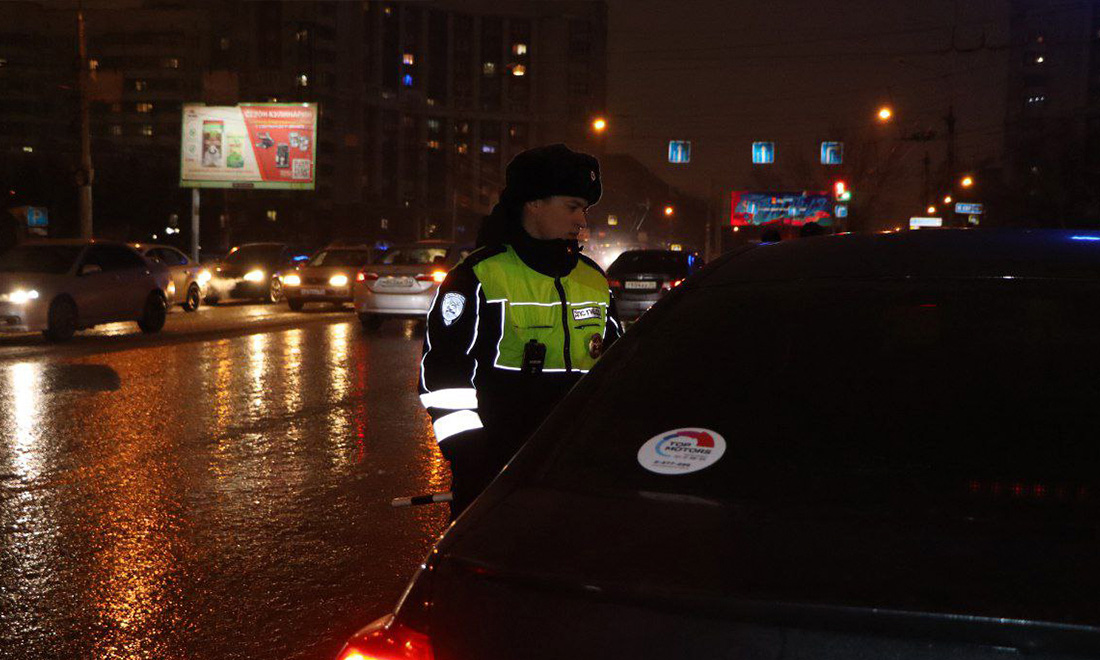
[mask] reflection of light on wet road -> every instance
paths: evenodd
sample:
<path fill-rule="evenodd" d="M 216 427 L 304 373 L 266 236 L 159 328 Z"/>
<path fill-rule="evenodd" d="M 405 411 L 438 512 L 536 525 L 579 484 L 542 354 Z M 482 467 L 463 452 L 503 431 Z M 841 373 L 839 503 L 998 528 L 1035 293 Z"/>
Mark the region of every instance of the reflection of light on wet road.
<path fill-rule="evenodd" d="M 302 361 L 302 347 L 304 332 L 300 329 L 296 329 L 285 333 L 286 347 L 284 354 L 284 361 L 285 387 L 284 404 L 288 410 L 298 411 L 301 407 L 302 401 L 301 383 Z"/>
<path fill-rule="evenodd" d="M 266 351 L 269 335 L 261 332 L 250 336 L 248 340 L 248 356 L 249 374 L 251 378 L 250 397 L 250 407 L 253 414 L 262 414 L 266 409 L 265 400 L 268 393 L 265 387 L 265 375 Z"/>
<path fill-rule="evenodd" d="M 11 438 L 14 468 L 16 473 L 25 480 L 32 481 L 41 473 L 42 467 L 38 430 L 42 413 L 40 407 L 44 385 L 41 379 L 42 366 L 37 363 L 20 363 L 8 367 L 8 378 L 14 434 Z"/>

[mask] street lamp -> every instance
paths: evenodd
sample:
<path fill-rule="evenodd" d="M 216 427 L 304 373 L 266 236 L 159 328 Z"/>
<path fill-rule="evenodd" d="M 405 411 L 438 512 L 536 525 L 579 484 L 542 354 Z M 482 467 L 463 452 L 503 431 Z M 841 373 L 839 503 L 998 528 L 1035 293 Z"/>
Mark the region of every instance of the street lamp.
<path fill-rule="evenodd" d="M 935 206 L 929 206 L 927 209 L 927 213 L 930 215 L 935 214 L 936 210 Z"/>
<path fill-rule="evenodd" d="M 667 217 L 671 217 L 674 213 L 674 207 L 670 205 L 666 205 L 664 209 L 664 215 Z"/>
<path fill-rule="evenodd" d="M 884 122 L 888 121 L 892 118 L 893 114 L 892 109 L 888 106 L 882 106 L 879 110 L 877 114 L 879 121 Z"/>
<path fill-rule="evenodd" d="M 948 195 L 943 198 L 943 202 L 946 206 L 946 204 L 950 204 L 953 200 L 951 196 L 949 195 Z"/>
<path fill-rule="evenodd" d="M 971 187 L 975 183 L 972 177 L 968 175 L 963 177 L 960 182 L 961 186 L 965 188 Z"/>
<path fill-rule="evenodd" d="M 606 130 L 607 126 L 607 122 L 604 118 L 600 117 L 593 120 L 592 125 L 593 130 L 598 133 L 601 133 Z"/>

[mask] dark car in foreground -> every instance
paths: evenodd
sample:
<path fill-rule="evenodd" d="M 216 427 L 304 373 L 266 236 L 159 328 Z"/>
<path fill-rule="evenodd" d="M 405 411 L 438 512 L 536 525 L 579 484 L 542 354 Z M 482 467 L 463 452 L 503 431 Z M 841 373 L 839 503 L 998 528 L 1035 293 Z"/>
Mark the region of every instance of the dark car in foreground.
<path fill-rule="evenodd" d="M 232 248 L 225 258 L 211 265 L 207 270 L 210 275 L 205 301 L 213 305 L 230 299 L 245 300 L 255 300 L 272 303 L 281 301 L 283 297 L 283 285 L 277 274 L 281 271 L 309 259 L 309 252 L 302 248 L 283 243 L 248 243 Z"/>
<path fill-rule="evenodd" d="M 606 271 L 620 318 L 627 321 L 635 320 L 671 290 L 683 283 L 689 276 L 703 266 L 702 258 L 693 252 L 653 249 L 627 250 L 617 257 Z"/>
<path fill-rule="evenodd" d="M 496 480 L 439 540 L 395 610 L 352 637 L 340 657 L 465 659 L 542 658 L 1068 658 L 1100 655 L 1100 405 L 1100 233 L 946 230 L 879 235 L 821 237 L 753 247 L 722 257 L 660 301 L 584 377 Z"/>

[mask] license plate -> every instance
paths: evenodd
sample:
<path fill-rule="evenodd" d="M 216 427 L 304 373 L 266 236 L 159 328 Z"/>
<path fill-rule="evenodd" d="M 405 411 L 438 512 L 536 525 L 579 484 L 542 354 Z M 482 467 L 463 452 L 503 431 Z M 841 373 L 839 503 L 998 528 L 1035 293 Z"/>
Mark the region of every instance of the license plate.
<path fill-rule="evenodd" d="M 634 290 L 655 290 L 658 284 L 654 281 L 626 281 L 624 284 L 625 289 Z"/>
<path fill-rule="evenodd" d="M 385 277 L 378 280 L 378 286 L 386 288 L 412 288 L 415 284 L 415 279 L 411 277 Z"/>
<path fill-rule="evenodd" d="M 320 296 L 325 294 L 325 289 L 309 288 L 305 288 L 300 291 L 304 295 L 311 295 Z"/>

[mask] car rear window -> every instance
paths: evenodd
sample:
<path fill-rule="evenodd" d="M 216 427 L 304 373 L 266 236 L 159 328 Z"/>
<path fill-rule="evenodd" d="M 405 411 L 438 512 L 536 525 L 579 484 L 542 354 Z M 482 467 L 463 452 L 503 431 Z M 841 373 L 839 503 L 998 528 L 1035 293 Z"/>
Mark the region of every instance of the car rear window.
<path fill-rule="evenodd" d="M 83 248 L 79 246 L 55 246 L 25 245 L 12 248 L 0 255 L 0 272 L 21 272 L 59 274 L 68 272 Z"/>
<path fill-rule="evenodd" d="M 608 269 L 609 274 L 652 272 L 680 275 L 686 275 L 688 270 L 688 259 L 686 253 L 659 251 L 637 251 L 624 253 L 617 258 Z"/>
<path fill-rule="evenodd" d="M 392 265 L 429 265 L 435 263 L 441 263 L 445 261 L 449 252 L 449 248 L 436 248 L 412 247 L 410 248 L 393 248 L 387 251 L 381 259 L 381 264 Z"/>
<path fill-rule="evenodd" d="M 626 492 L 659 492 L 729 502 L 750 500 L 807 504 L 835 499 L 871 507 L 899 498 L 920 507 L 942 502 L 1033 500 L 1094 507 L 1100 463 L 1100 405 L 1100 288 L 1095 283 L 998 280 L 964 284 L 896 282 L 734 286 L 686 291 L 629 332 L 556 411 L 541 431 L 555 436 L 556 449 L 541 476 L 552 484 Z M 724 440 L 724 454 L 698 471 L 664 475 L 642 465 L 654 457 L 642 447 L 686 429 L 689 438 L 700 429 Z"/>
<path fill-rule="evenodd" d="M 306 265 L 316 267 L 326 266 L 329 267 L 358 267 L 366 263 L 370 257 L 369 251 L 335 250 L 324 250 L 313 256 Z"/>

